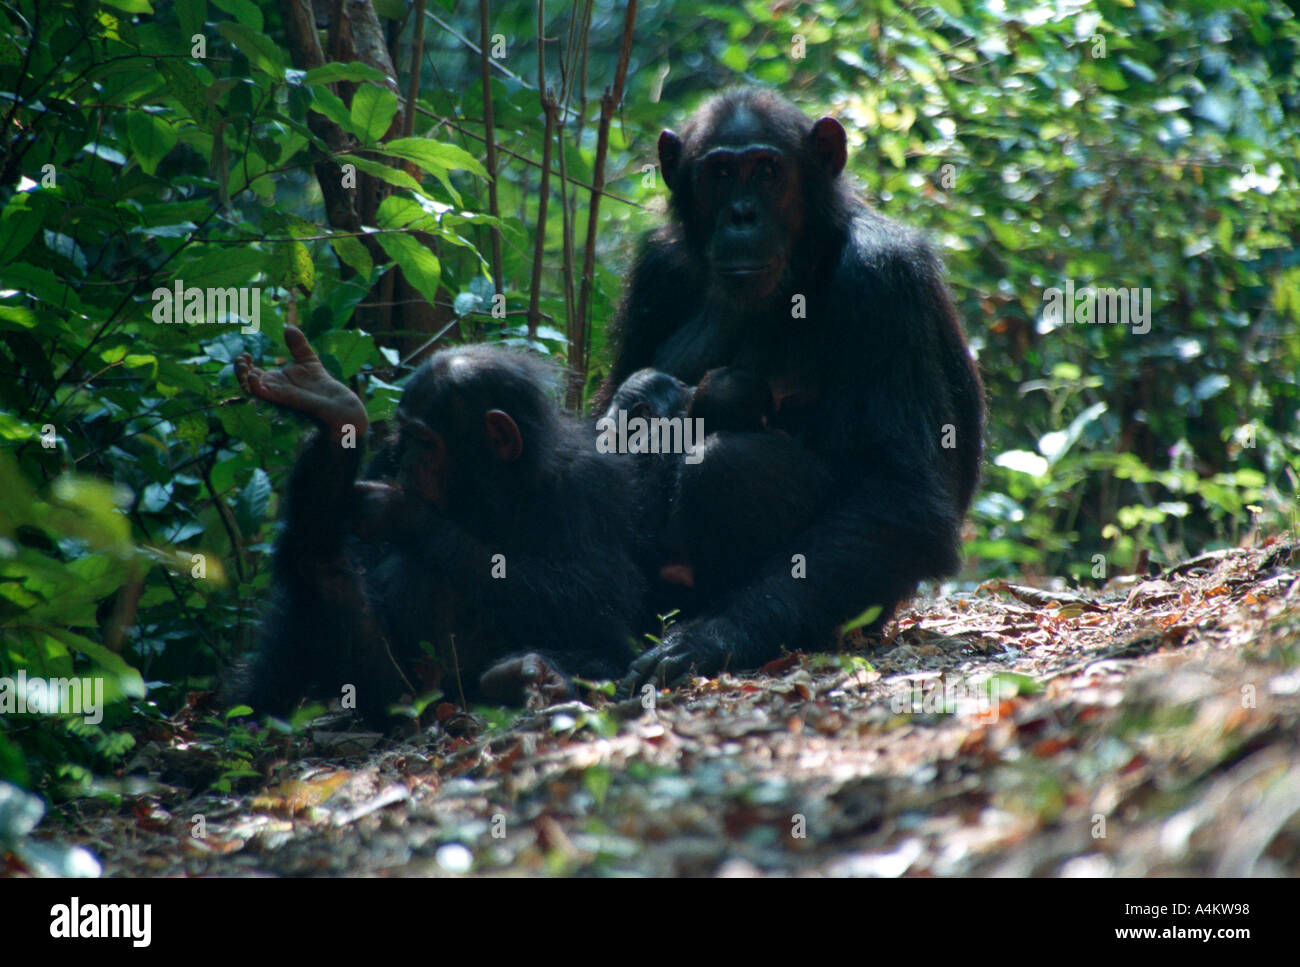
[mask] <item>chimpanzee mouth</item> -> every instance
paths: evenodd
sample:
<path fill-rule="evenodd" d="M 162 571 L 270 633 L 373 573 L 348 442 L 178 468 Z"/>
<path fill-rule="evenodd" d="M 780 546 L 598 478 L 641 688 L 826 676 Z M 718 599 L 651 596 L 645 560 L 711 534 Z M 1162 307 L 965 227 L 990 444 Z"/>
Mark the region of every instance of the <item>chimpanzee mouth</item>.
<path fill-rule="evenodd" d="M 746 279 L 771 274 L 775 268 L 775 264 L 771 262 L 752 264 L 721 264 L 716 267 L 717 274 L 728 277 L 738 279 Z"/>

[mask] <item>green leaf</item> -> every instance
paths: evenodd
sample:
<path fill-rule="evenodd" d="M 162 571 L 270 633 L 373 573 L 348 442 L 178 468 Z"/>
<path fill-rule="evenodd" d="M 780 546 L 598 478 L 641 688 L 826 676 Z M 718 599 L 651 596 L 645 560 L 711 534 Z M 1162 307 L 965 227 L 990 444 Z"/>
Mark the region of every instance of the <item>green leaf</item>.
<path fill-rule="evenodd" d="M 583 772 L 583 784 L 586 790 L 596 802 L 598 808 L 603 806 L 612 782 L 612 771 L 607 767 L 598 765 L 589 767 Z"/>
<path fill-rule="evenodd" d="M 844 623 L 840 631 L 841 637 L 859 628 L 868 626 L 879 618 L 883 610 L 882 605 L 873 605 L 854 618 Z"/>
<path fill-rule="evenodd" d="M 411 161 L 432 174 L 444 173 L 450 170 L 466 170 L 483 178 L 487 178 L 487 171 L 473 155 L 458 146 L 425 139 L 412 137 L 395 139 L 379 146 L 376 150 Z"/>
<path fill-rule="evenodd" d="M 349 266 L 363 279 L 369 280 L 373 272 L 374 266 L 368 250 L 357 236 L 342 235 L 331 238 L 330 242 L 340 261 Z"/>
<path fill-rule="evenodd" d="M 1233 230 L 1233 221 L 1230 215 L 1225 212 L 1220 218 L 1215 231 L 1215 235 L 1219 248 L 1225 252 L 1230 254 L 1232 250 Z"/>
<path fill-rule="evenodd" d="M 112 164 L 123 166 L 127 164 L 126 156 L 111 146 L 100 142 L 93 142 L 86 145 L 81 149 Z"/>
<path fill-rule="evenodd" d="M 127 133 L 133 152 L 146 174 L 154 175 L 161 160 L 176 146 L 178 138 L 175 130 L 164 120 L 156 115 L 138 110 L 127 113 L 126 124 Z"/>
<path fill-rule="evenodd" d="M 358 89 L 354 95 L 350 111 L 352 121 L 367 143 L 377 141 L 387 132 L 398 110 L 398 102 L 396 96 L 387 88 L 374 85 L 368 85 Z"/>
<path fill-rule="evenodd" d="M 202 33 L 207 13 L 207 0 L 176 0 L 175 5 L 176 13 L 182 36 L 187 43 L 194 34 Z"/>
<path fill-rule="evenodd" d="M 418 203 L 411 199 L 395 195 L 391 195 L 382 201 L 376 214 L 379 226 L 386 229 L 399 228 L 419 222 L 429 222 L 429 226 L 419 225 L 420 228 L 436 227 L 435 220 L 423 210 Z"/>
<path fill-rule="evenodd" d="M 361 62 L 354 62 L 346 64 L 338 62 L 331 62 L 320 67 L 307 71 L 303 79 L 303 83 L 309 85 L 327 84 L 342 81 L 357 83 L 371 83 L 385 86 L 389 79 L 379 70 Z"/>
<path fill-rule="evenodd" d="M 1034 678 L 1025 674 L 1010 672 L 1000 672 L 991 676 L 987 681 L 990 696 L 997 698 L 1005 698 L 1020 695 L 1034 695 L 1041 694 L 1044 690 L 1044 686 Z"/>
<path fill-rule="evenodd" d="M 339 156 L 338 160 L 340 164 L 351 163 L 363 172 L 395 186 L 411 190 L 423 195 L 428 194 L 420 183 L 411 176 L 407 172 L 384 163 L 362 158 L 355 155 L 348 154 Z"/>
<path fill-rule="evenodd" d="M 265 516 L 272 490 L 269 476 L 261 467 L 255 468 L 248 484 L 240 492 L 234 504 L 234 509 L 238 523 L 246 536 L 255 532 Z"/>
<path fill-rule="evenodd" d="M 271 261 L 268 267 L 268 276 L 274 284 L 288 288 L 300 286 L 309 291 L 315 287 L 315 268 L 310 251 L 303 242 L 278 242 L 274 244 Z"/>
<path fill-rule="evenodd" d="M 392 233 L 376 235 L 378 242 L 402 270 L 406 278 L 431 304 L 435 302 L 441 275 L 441 266 L 436 256 L 417 239 L 406 234 Z"/>
<path fill-rule="evenodd" d="M 37 324 L 36 314 L 26 307 L 7 305 L 0 305 L 0 330 L 33 329 Z"/>
<path fill-rule="evenodd" d="M 261 11 L 252 0 L 212 0 L 213 4 L 233 16 L 241 24 L 251 29 L 260 32 L 265 28 Z"/>
<path fill-rule="evenodd" d="M 335 357 L 339 362 L 343 377 L 348 378 L 354 375 L 366 364 L 376 360 L 378 356 L 373 339 L 369 334 L 351 330 L 335 330 L 326 334 L 320 342 L 321 348 Z"/>
<path fill-rule="evenodd" d="M 41 209 L 34 203 L 32 194 L 25 193 L 12 196 L 0 216 L 0 265 L 17 259 L 31 241 L 42 223 L 43 215 Z"/>
<path fill-rule="evenodd" d="M 311 88 L 314 97 L 309 109 L 324 116 L 348 132 L 361 136 L 362 132 L 354 122 L 348 108 L 340 98 L 323 85 Z"/>
<path fill-rule="evenodd" d="M 738 44 L 732 44 L 725 49 L 720 58 L 721 62 L 731 70 L 737 73 L 743 73 L 750 67 L 750 58 L 745 49 Z"/>
<path fill-rule="evenodd" d="M 241 246 L 215 245 L 191 248 L 198 250 L 195 256 L 178 268 L 172 279 L 182 279 L 186 286 L 226 286 L 247 284 L 258 277 L 267 264 L 267 251 L 249 244 Z"/>
<path fill-rule="evenodd" d="M 105 647 L 84 637 L 63 629 L 46 627 L 43 631 L 69 648 L 84 655 L 115 677 L 117 686 L 123 696 L 135 699 L 144 698 L 147 692 L 142 677 L 137 670 L 129 666 L 121 656 Z"/>
<path fill-rule="evenodd" d="M 241 23 L 226 21 L 218 24 L 218 31 L 249 60 L 251 64 L 276 79 L 283 80 L 286 63 L 285 55 L 269 37 Z"/>

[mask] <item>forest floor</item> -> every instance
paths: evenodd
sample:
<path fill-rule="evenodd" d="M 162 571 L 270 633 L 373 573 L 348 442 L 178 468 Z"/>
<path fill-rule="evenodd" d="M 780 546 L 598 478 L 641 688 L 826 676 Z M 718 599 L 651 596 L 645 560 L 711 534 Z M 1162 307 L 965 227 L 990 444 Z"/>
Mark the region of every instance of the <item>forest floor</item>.
<path fill-rule="evenodd" d="M 127 771 L 139 792 L 116 807 L 87 800 L 62 810 L 73 831 L 55 834 L 94 852 L 108 875 L 706 875 L 997 876 L 1300 875 L 1300 543 L 1275 539 L 1260 547 L 1203 554 L 1151 578 L 1121 577 L 1097 593 L 1057 592 L 993 582 L 972 593 L 914 602 L 890 627 L 888 640 L 840 654 L 793 655 L 752 674 L 727 674 L 660 694 L 650 711 L 638 702 L 567 705 L 513 715 L 439 707 L 440 723 L 403 740 L 357 731 L 338 713 L 292 735 L 258 738 L 250 756 L 255 775 L 235 781 L 232 794 L 212 792 L 230 760 L 232 738 L 204 731 L 201 698 L 142 747 Z"/>

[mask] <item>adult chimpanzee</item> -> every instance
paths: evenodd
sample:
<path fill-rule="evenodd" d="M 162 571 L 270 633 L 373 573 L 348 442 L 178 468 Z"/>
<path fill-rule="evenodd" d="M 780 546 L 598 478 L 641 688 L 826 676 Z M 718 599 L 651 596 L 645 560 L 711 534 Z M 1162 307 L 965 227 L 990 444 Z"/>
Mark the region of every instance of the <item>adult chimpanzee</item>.
<path fill-rule="evenodd" d="M 845 131 L 832 117 L 812 122 L 783 98 L 763 89 L 741 89 L 711 98 L 677 134 L 665 130 L 658 141 L 662 173 L 671 193 L 669 223 L 648 236 L 637 255 L 619 313 L 616 361 L 597 401 L 602 406 L 630 374 L 650 366 L 693 385 L 716 366 L 736 367 L 766 381 L 776 402 L 771 427 L 784 432 L 831 482 L 816 505 L 799 507 L 807 522 L 791 540 L 762 540 L 778 524 L 776 504 L 765 522 L 721 518 L 733 531 L 720 537 L 778 547 L 756 566 L 729 572 L 705 561 L 694 561 L 696 584 L 712 589 L 697 602 L 698 610 L 634 663 L 627 684 L 672 681 L 687 673 L 756 666 L 788 648 L 815 647 L 828 642 L 838 624 L 876 604 L 883 623 L 920 580 L 950 574 L 959 564 L 959 528 L 978 478 L 983 410 L 982 388 L 932 250 L 918 235 L 867 208 L 839 178 L 847 157 Z M 682 480 L 684 505 L 696 497 L 712 508 L 762 500 L 782 471 L 781 435 L 724 433 Z M 802 486 L 792 472 L 784 485 L 791 492 Z"/>
<path fill-rule="evenodd" d="M 347 683 L 356 686 L 356 706 L 370 721 L 380 721 L 399 696 L 416 693 L 426 644 L 442 669 L 441 688 L 452 696 L 460 689 L 502 702 L 519 702 L 531 688 L 550 700 L 568 694 L 566 672 L 604 678 L 625 670 L 634 633 L 642 617 L 644 580 L 633 554 L 636 538 L 629 466 L 595 452 L 588 430 L 561 414 L 553 398 L 553 377 L 541 359 L 480 346 L 440 351 L 411 377 L 396 413 L 397 432 L 377 461 L 394 479 L 356 481 L 367 414 L 356 395 L 326 371 L 300 331 L 288 326 L 285 337 L 293 359 L 280 371 L 263 372 L 246 354 L 235 362 L 239 383 L 250 394 L 310 418 L 318 427 L 292 471 L 274 563 L 276 587 L 257 656 L 242 670 L 231 696 L 261 710 L 283 712 L 304 696 L 338 694 Z"/>
<path fill-rule="evenodd" d="M 649 574 L 661 567 L 674 566 L 683 557 L 670 538 L 669 516 L 674 494 L 677 490 L 681 455 L 656 448 L 654 452 L 637 453 L 629 458 L 635 483 L 634 500 L 637 508 L 638 530 L 642 536 L 638 549 L 638 560 Z M 681 419 L 692 401 L 693 388 L 672 376 L 652 369 L 645 369 L 628 377 L 609 400 L 603 416 L 617 423 L 621 411 L 628 420 Z M 692 581 L 687 577 L 673 580 L 671 588 L 655 582 L 651 599 L 652 613 L 663 614 L 681 608 L 685 602 L 680 586 L 689 586 Z"/>

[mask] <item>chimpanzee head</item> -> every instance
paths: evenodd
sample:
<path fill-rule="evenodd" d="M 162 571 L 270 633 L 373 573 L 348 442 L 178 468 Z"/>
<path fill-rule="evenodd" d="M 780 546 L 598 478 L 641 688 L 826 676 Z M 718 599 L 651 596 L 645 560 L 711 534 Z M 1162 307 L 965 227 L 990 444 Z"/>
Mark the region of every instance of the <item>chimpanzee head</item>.
<path fill-rule="evenodd" d="M 440 351 L 421 366 L 408 383 L 396 413 L 398 436 L 398 483 L 449 511 L 479 502 L 476 492 L 502 484 L 515 491 L 537 476 L 549 462 L 559 416 L 554 394 L 556 382 L 552 368 L 540 358 L 477 344 Z"/>
<path fill-rule="evenodd" d="M 626 410 L 629 418 L 670 418 L 682 416 L 692 398 L 692 388 L 677 378 L 653 368 L 646 368 L 635 372 L 622 383 L 612 397 L 604 416 L 617 421 L 620 410 Z"/>
<path fill-rule="evenodd" d="M 687 413 L 687 417 L 703 419 L 704 433 L 727 432 L 760 432 L 766 430 L 774 414 L 774 400 L 769 384 L 752 373 L 732 367 L 724 367 L 708 371 L 698 385 Z"/>
<path fill-rule="evenodd" d="M 773 92 L 755 87 L 726 92 L 706 102 L 685 125 L 681 134 L 663 130 L 658 143 L 662 174 L 672 194 L 671 208 L 695 254 L 705 260 L 710 280 L 741 299 L 769 297 L 788 275 L 792 263 L 806 242 L 820 247 L 820 240 L 807 238 L 808 226 L 831 229 L 839 225 L 837 180 L 847 161 L 846 133 L 837 120 L 826 116 L 813 123 L 797 108 Z"/>

